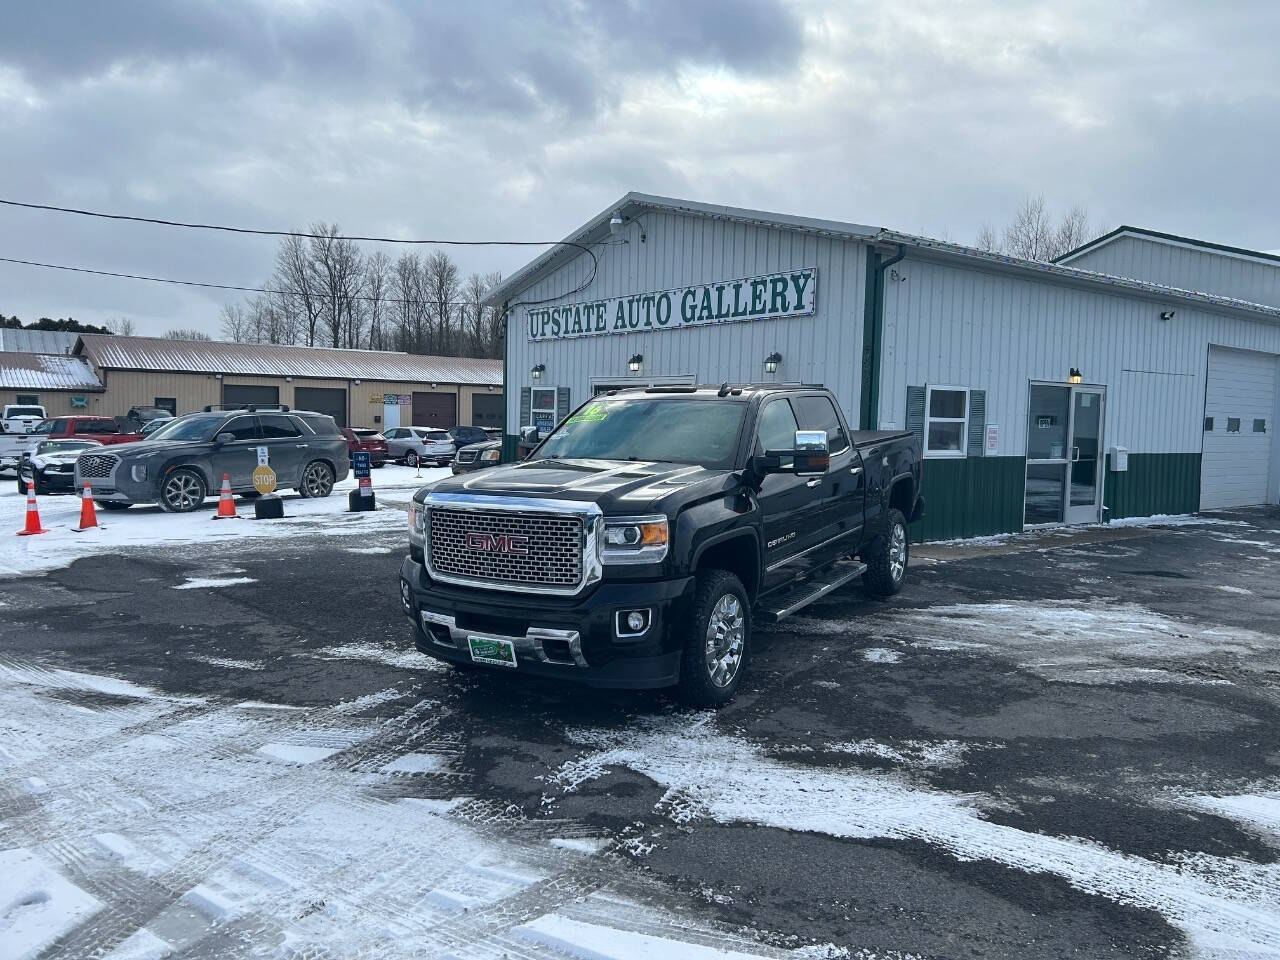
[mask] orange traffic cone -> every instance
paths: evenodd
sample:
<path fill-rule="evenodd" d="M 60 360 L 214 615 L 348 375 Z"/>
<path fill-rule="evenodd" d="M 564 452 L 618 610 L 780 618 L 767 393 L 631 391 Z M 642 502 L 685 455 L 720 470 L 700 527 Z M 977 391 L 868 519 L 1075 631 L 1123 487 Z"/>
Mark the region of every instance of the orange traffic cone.
<path fill-rule="evenodd" d="M 228 474 L 224 473 L 222 480 L 220 495 L 217 511 L 212 519 L 238 518 L 232 493 Z"/>
<path fill-rule="evenodd" d="M 79 526 L 72 529 L 77 532 L 82 532 L 89 529 L 99 528 L 96 516 L 95 502 L 92 495 L 90 483 L 85 482 L 82 494 L 82 505 Z"/>
<path fill-rule="evenodd" d="M 34 490 L 34 486 L 29 486 L 28 491 L 25 526 L 23 530 L 16 532 L 20 537 L 49 532 L 41 526 Z"/>

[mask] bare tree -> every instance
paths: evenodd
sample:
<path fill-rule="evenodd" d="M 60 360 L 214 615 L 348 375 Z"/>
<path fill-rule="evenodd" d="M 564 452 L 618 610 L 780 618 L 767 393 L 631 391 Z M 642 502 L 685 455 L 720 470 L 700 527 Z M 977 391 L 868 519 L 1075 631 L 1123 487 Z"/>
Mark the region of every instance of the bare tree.
<path fill-rule="evenodd" d="M 311 346 L 315 345 L 318 324 L 324 310 L 324 298 L 316 276 L 314 265 L 302 237 L 291 236 L 283 239 L 278 249 L 276 259 L 276 269 L 272 282 L 273 286 L 295 303 L 292 309 L 297 312 L 306 345 Z"/>
<path fill-rule="evenodd" d="M 451 355 L 457 352 L 454 334 L 455 303 L 459 298 L 461 284 L 459 268 L 445 251 L 437 251 L 430 254 L 425 261 L 425 274 L 428 312 L 434 328 L 430 352 L 440 355 Z"/>
<path fill-rule="evenodd" d="M 220 313 L 222 335 L 226 340 L 234 342 L 257 342 L 253 322 L 248 311 L 241 304 L 224 304 Z"/>
<path fill-rule="evenodd" d="M 353 310 L 362 280 L 363 258 L 359 247 L 352 241 L 341 237 L 337 224 L 315 223 L 308 231 L 314 235 L 309 242 L 309 253 L 319 292 L 323 295 L 323 313 L 329 345 L 335 347 L 342 345 L 353 346 L 357 331 L 353 327 Z"/>
<path fill-rule="evenodd" d="M 363 299 L 359 305 L 360 311 L 365 315 L 369 349 L 388 349 L 388 344 L 386 340 L 387 300 L 390 294 L 392 279 L 392 264 L 390 259 L 383 251 L 376 251 L 365 260 Z"/>
<path fill-rule="evenodd" d="M 1097 233 L 1085 206 L 1077 204 L 1061 217 L 1056 226 L 1042 195 L 1024 199 L 998 241 L 995 229 L 984 223 L 974 244 L 983 251 L 1002 253 L 1019 258 L 1042 261 L 1051 261 L 1087 241 Z"/>
<path fill-rule="evenodd" d="M 424 264 L 418 254 L 406 252 L 397 259 L 392 270 L 392 298 L 398 301 L 394 306 L 399 335 L 398 349 L 410 352 L 422 353 L 426 351 L 426 288 Z"/>
<path fill-rule="evenodd" d="M 175 340 L 198 341 L 213 341 L 212 336 L 205 332 L 194 328 L 171 328 L 163 334 L 163 339 Z"/>
<path fill-rule="evenodd" d="M 115 334 L 121 336 L 134 336 L 136 332 L 136 328 L 132 319 L 125 317 L 120 317 L 110 321 L 105 325 Z"/>

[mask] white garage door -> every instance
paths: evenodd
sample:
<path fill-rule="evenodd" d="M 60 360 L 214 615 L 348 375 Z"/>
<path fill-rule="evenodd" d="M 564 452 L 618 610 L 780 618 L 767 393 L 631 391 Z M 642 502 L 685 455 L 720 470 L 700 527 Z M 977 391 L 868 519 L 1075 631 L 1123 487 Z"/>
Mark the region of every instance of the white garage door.
<path fill-rule="evenodd" d="M 1215 347 L 1210 347 L 1203 445 L 1201 500 L 1202 510 L 1267 503 L 1273 460 L 1279 360 L 1276 355 Z"/>

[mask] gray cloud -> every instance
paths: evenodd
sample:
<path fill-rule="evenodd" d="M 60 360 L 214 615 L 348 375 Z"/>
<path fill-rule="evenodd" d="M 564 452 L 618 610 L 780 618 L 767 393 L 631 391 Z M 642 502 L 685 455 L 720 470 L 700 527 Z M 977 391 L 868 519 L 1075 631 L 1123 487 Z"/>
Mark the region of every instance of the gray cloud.
<path fill-rule="evenodd" d="M 335 220 L 352 232 L 421 236 L 555 238 L 630 189 L 878 224 L 968 240 L 984 220 L 1000 223 L 1025 193 L 1044 193 L 1052 207 L 1086 201 L 1103 227 L 1127 221 L 1247 246 L 1276 247 L 1274 157 L 1280 104 L 1279 11 L 1271 2 L 1126 4 L 954 3 L 936 0 L 896 7 L 720 0 L 454 3 L 134 2 L 105 4 L 27 4 L 8 12 L 0 43 L 0 195 L 146 214 L 271 226 Z M 244 284 L 263 280 L 274 243 L 0 210 L 0 255 Z M 134 316 L 151 333 L 172 325 L 213 327 L 223 296 L 0 266 L 0 310 L 23 315 Z M 454 250 L 466 270 L 515 269 L 530 250 Z"/>

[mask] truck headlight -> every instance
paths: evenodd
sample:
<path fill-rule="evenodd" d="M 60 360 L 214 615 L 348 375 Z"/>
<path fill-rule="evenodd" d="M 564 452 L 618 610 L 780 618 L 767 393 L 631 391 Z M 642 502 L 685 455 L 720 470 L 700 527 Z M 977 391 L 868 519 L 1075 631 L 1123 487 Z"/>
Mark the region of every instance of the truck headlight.
<path fill-rule="evenodd" d="M 136 464 L 131 467 L 130 474 L 134 482 L 146 482 L 148 473 L 146 464 Z"/>
<path fill-rule="evenodd" d="M 421 537 L 425 537 L 425 531 L 426 511 L 422 506 L 415 504 L 410 506 L 408 515 L 411 534 Z"/>
<path fill-rule="evenodd" d="M 496 462 L 500 461 L 501 451 L 496 448 L 482 451 L 479 459 L 483 462 Z"/>
<path fill-rule="evenodd" d="M 649 563 L 661 561 L 668 553 L 668 524 L 666 516 L 606 518 L 604 530 L 602 558 L 605 563 Z"/>

